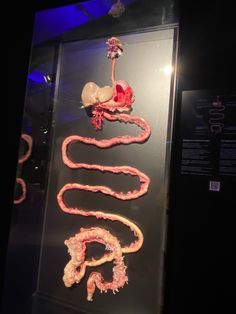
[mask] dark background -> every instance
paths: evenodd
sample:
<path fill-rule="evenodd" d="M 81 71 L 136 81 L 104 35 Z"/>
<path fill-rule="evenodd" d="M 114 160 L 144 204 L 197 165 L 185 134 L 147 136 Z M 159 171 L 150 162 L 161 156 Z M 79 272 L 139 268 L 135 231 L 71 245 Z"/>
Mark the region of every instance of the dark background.
<path fill-rule="evenodd" d="M 182 90 L 211 89 L 229 90 L 235 88 L 235 75 L 236 71 L 235 52 L 236 41 L 234 19 L 234 8 L 231 1 L 202 1 L 179 1 L 179 14 L 180 26 L 178 68 L 178 91 L 171 173 L 169 227 L 166 268 L 165 313 L 171 314 L 180 313 L 213 313 L 217 310 L 223 313 L 234 312 L 233 293 L 234 284 L 232 275 L 234 267 L 232 255 L 235 235 L 234 224 L 235 197 L 233 195 L 235 184 L 230 184 L 226 190 L 219 194 L 210 194 L 204 190 L 199 179 L 180 176 L 180 157 L 181 153 L 180 138 L 180 119 L 181 97 Z M 3 274 L 12 204 L 13 190 L 17 163 L 18 145 L 20 134 L 23 108 L 32 34 L 34 10 L 42 9 L 78 1 L 45 1 L 35 0 L 34 4 L 29 2 L 24 9 L 20 4 L 10 3 L 5 9 L 8 15 L 8 22 L 2 32 L 7 34 L 6 42 L 8 62 L 6 71 L 9 83 L 7 93 L 7 106 L 3 105 L 8 112 L 7 117 L 7 128 L 3 128 L 2 132 L 7 133 L 6 140 L 7 154 L 3 155 L 4 161 L 3 165 L 7 165 L 7 173 L 4 177 L 3 192 L 1 196 L 3 204 L 1 209 L 6 218 L 1 218 L 1 275 Z M 145 1 L 146 5 L 154 5 L 156 1 Z"/>

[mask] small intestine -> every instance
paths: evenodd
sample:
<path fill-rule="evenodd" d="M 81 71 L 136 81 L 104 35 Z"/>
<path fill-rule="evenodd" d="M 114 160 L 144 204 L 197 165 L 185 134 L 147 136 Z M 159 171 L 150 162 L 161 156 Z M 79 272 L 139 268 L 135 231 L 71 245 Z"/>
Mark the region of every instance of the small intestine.
<path fill-rule="evenodd" d="M 112 166 L 82 163 L 77 163 L 71 160 L 68 156 L 69 145 L 76 142 L 93 145 L 99 148 L 109 148 L 113 146 L 122 144 L 127 145 L 133 143 L 143 143 L 151 136 L 151 130 L 149 125 L 143 118 L 123 113 L 131 110 L 135 98 L 131 86 L 124 80 L 115 81 L 115 59 L 118 58 L 122 51 L 122 45 L 117 38 L 113 37 L 108 42 L 108 56 L 112 61 L 112 87 L 109 86 L 101 88 L 96 84 L 92 82 L 85 84 L 82 93 L 82 97 L 83 107 L 91 107 L 92 116 L 91 122 L 95 130 L 101 130 L 104 120 L 124 122 L 137 125 L 142 131 L 136 136 L 119 136 L 109 139 L 98 140 L 94 138 L 71 135 L 64 139 L 62 146 L 62 159 L 65 165 L 72 169 L 81 169 L 94 170 L 118 174 L 122 173 L 128 175 L 139 177 L 140 189 L 126 192 L 127 193 L 114 191 L 109 187 L 100 185 L 94 186 L 75 183 L 67 183 L 60 190 L 57 196 L 58 203 L 62 211 L 68 214 L 77 215 L 87 217 L 91 216 L 100 219 L 120 222 L 129 228 L 136 239 L 126 246 L 121 246 L 120 241 L 106 229 L 95 227 L 84 229 L 83 227 L 76 235 L 65 241 L 71 260 L 65 265 L 63 280 L 66 287 L 70 287 L 75 283 L 79 283 L 85 275 L 86 267 L 96 266 L 101 265 L 107 262 L 113 262 L 113 276 L 111 282 L 107 282 L 99 272 L 91 272 L 87 281 L 87 300 L 92 301 L 96 286 L 101 292 L 111 290 L 115 293 L 128 282 L 128 278 L 123 253 L 135 253 L 142 247 L 144 239 L 142 231 L 135 223 L 124 217 L 116 214 L 87 210 L 76 207 L 71 208 L 66 205 L 63 198 L 65 192 L 71 190 L 82 190 L 96 193 L 99 192 L 104 194 L 124 201 L 136 199 L 142 196 L 148 192 L 150 181 L 149 177 L 136 168 L 129 166 Z M 86 260 L 86 243 L 90 242 L 98 242 L 105 245 L 106 251 L 104 255 L 98 259 Z"/>

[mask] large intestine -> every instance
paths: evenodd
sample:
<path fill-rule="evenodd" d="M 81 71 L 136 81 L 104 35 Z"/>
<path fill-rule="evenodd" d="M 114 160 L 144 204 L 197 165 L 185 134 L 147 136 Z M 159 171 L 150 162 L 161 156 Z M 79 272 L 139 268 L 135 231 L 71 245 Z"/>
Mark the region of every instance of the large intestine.
<path fill-rule="evenodd" d="M 21 138 L 27 143 L 28 147 L 24 155 L 19 158 L 18 163 L 21 164 L 28 160 L 31 155 L 32 152 L 33 140 L 31 136 L 27 134 L 23 134 L 22 133 Z M 24 180 L 24 179 L 17 177 L 15 182 L 21 186 L 21 194 L 18 198 L 14 199 L 14 204 L 19 204 L 23 202 L 25 200 L 27 191 L 26 184 Z"/>
<path fill-rule="evenodd" d="M 129 244 L 123 247 L 117 237 L 104 228 L 94 227 L 86 229 L 82 228 L 76 235 L 65 241 L 71 259 L 65 267 L 64 272 L 63 280 L 66 287 L 70 287 L 75 283 L 79 283 L 85 275 L 86 267 L 98 266 L 108 262 L 113 262 L 113 276 L 111 282 L 107 282 L 99 272 L 92 272 L 89 277 L 87 283 L 87 300 L 92 301 L 96 286 L 101 292 L 111 290 L 115 293 L 127 283 L 128 279 L 124 262 L 124 254 L 137 252 L 143 245 L 144 237 L 142 231 L 135 223 L 124 217 L 116 214 L 108 213 L 101 211 L 92 211 L 77 207 L 68 207 L 65 203 L 63 197 L 65 192 L 71 190 L 81 190 L 93 192 L 99 192 L 112 197 L 125 201 L 139 198 L 148 192 L 150 181 L 149 177 L 139 170 L 130 166 L 110 166 L 75 162 L 70 159 L 68 155 L 69 145 L 76 142 L 93 145 L 99 148 L 108 148 L 113 146 L 122 144 L 127 145 L 133 143 L 142 143 L 150 137 L 151 131 L 149 124 L 143 118 L 118 112 L 130 111 L 134 100 L 134 94 L 132 89 L 126 81 L 120 80 L 115 82 L 115 59 L 118 58 L 122 51 L 122 45 L 117 38 L 113 37 L 108 40 L 108 56 L 112 61 L 112 87 L 106 86 L 101 88 L 92 82 L 85 84 L 81 97 L 83 103 L 83 107 L 91 107 L 92 115 L 91 122 L 96 130 L 102 129 L 103 120 L 116 121 L 135 124 L 143 130 L 136 136 L 119 136 L 109 139 L 98 140 L 94 138 L 71 135 L 64 139 L 62 146 L 62 159 L 65 165 L 72 169 L 81 169 L 94 170 L 118 174 L 122 173 L 128 175 L 139 177 L 140 188 L 136 190 L 125 192 L 117 192 L 106 186 L 100 185 L 94 186 L 75 183 L 67 183 L 62 187 L 57 196 L 58 203 L 60 207 L 65 213 L 87 217 L 92 216 L 100 219 L 120 222 L 129 228 L 134 235 L 135 239 Z M 98 259 L 86 260 L 86 243 L 97 242 L 103 244 L 106 250 L 104 255 Z"/>
<path fill-rule="evenodd" d="M 65 267 L 63 280 L 68 288 L 75 282 L 79 282 L 85 274 L 86 268 L 88 266 L 96 266 L 109 261 L 113 261 L 114 265 L 113 270 L 113 278 L 112 282 L 106 282 L 101 274 L 97 272 L 92 272 L 89 276 L 87 283 L 87 300 L 92 301 L 96 286 L 102 291 L 106 292 L 110 289 L 113 293 L 118 292 L 119 288 L 123 287 L 125 283 L 128 283 L 128 278 L 126 274 L 126 266 L 125 266 L 122 254 L 122 249 L 120 243 L 117 238 L 108 231 L 97 227 L 86 229 L 81 228 L 79 233 L 64 242 L 68 247 L 69 252 L 71 256 L 71 260 Z M 90 242 L 97 242 L 105 245 L 106 250 L 111 252 L 106 254 L 99 260 L 85 261 L 86 243 Z M 76 269 L 79 268 L 79 271 Z"/>

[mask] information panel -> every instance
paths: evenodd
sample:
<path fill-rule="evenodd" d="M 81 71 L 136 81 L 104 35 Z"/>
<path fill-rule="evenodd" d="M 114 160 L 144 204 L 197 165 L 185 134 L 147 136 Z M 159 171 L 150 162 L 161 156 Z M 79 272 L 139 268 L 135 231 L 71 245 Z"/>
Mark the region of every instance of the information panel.
<path fill-rule="evenodd" d="M 196 91 L 184 91 L 182 97 L 181 128 L 181 143 L 182 147 L 181 166 L 181 175 L 202 176 L 209 177 L 209 190 L 216 191 L 220 191 L 220 182 L 222 178 L 232 177 L 236 177 L 236 93 L 230 93 L 215 91 L 198 90 Z"/>

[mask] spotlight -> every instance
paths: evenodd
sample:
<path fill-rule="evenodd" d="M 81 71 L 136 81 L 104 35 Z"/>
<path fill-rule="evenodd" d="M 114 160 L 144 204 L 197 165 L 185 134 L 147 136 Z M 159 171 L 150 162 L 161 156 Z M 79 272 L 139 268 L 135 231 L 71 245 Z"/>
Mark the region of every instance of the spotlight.
<path fill-rule="evenodd" d="M 171 65 L 166 65 L 163 70 L 164 74 L 167 76 L 168 76 L 172 73 L 173 69 Z"/>
<path fill-rule="evenodd" d="M 42 76 L 44 77 L 44 79 L 45 83 L 47 83 L 48 84 L 52 82 L 52 77 L 51 76 L 47 74 L 47 75 Z"/>

